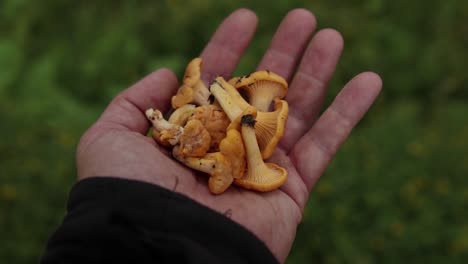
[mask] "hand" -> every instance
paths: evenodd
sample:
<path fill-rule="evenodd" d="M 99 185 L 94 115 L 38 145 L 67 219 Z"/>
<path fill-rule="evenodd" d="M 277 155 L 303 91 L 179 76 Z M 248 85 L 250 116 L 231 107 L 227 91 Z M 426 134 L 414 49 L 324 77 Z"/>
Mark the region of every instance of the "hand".
<path fill-rule="evenodd" d="M 378 75 L 368 72 L 357 75 L 346 85 L 325 112 L 319 118 L 319 111 L 323 103 L 328 82 L 331 78 L 343 47 L 343 40 L 339 33 L 331 29 L 325 29 L 318 32 L 309 40 L 315 29 L 316 24 L 314 16 L 306 10 L 298 9 L 290 12 L 281 23 L 268 50 L 259 64 L 257 69 L 268 69 L 283 76 L 290 84 L 287 100 L 290 106 L 290 112 L 285 134 L 271 160 L 287 169 L 290 177 L 281 189 L 267 193 L 259 193 L 232 186 L 222 195 L 212 195 L 207 188 L 208 176 L 193 172 L 173 159 L 168 151 L 158 146 L 153 139 L 145 136 L 150 126 L 143 111 L 152 107 L 168 111 L 170 99 L 178 87 L 177 77 L 166 68 L 154 72 L 118 95 L 110 104 L 98 121 L 85 133 L 80 142 L 77 153 L 78 179 L 100 176 L 112 176 L 152 183 L 183 194 L 206 206 L 226 215 L 252 232 L 266 244 L 280 262 L 284 262 L 290 250 L 310 192 L 339 147 L 379 94 L 382 83 Z M 255 14 L 247 10 L 238 10 L 224 20 L 202 53 L 204 82 L 208 83 L 219 75 L 229 78 L 254 34 L 257 22 Z"/>

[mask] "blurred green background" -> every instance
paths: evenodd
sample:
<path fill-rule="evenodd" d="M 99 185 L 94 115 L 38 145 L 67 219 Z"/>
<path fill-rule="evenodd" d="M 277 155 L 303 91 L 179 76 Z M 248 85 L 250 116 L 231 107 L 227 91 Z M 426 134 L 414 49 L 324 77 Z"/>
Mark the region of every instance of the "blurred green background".
<path fill-rule="evenodd" d="M 319 28 L 331 27 L 340 31 L 346 40 L 342 58 L 331 84 L 329 101 L 350 78 L 361 71 L 370 70 L 378 72 L 384 80 L 384 90 L 378 101 L 346 142 L 313 192 L 288 263 L 468 263 L 468 77 L 466 64 L 468 60 L 468 1 L 454 0 L 443 1 L 429 0 L 298 1 L 294 0 L 272 2 L 268 0 L 224 2 L 213 0 L 122 1 L 1 0 L 0 5 L 0 226 L 0 263 L 35 263 L 40 256 L 47 238 L 63 217 L 67 194 L 75 179 L 74 150 L 81 134 L 96 119 L 113 96 L 156 68 L 169 67 L 181 77 L 186 63 L 199 54 L 222 18 L 238 7 L 248 7 L 257 12 L 260 22 L 257 35 L 236 72 L 242 74 L 253 70 L 267 47 L 276 27 L 287 12 L 294 7 L 305 7 L 316 14 Z"/>

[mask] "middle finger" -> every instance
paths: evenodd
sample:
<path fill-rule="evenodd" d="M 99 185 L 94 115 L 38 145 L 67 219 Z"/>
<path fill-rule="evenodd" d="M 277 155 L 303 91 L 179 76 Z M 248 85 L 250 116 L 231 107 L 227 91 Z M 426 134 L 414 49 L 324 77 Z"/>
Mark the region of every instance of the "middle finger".
<path fill-rule="evenodd" d="M 289 12 L 283 20 L 277 30 L 268 49 L 258 66 L 256 70 L 269 70 L 283 77 L 288 81 L 290 80 L 309 40 L 311 35 L 315 29 L 316 25 L 316 21 L 314 15 L 307 10 L 303 9 L 296 9 Z"/>
<path fill-rule="evenodd" d="M 328 83 L 334 72 L 343 48 L 343 40 L 340 34 L 336 30 L 330 29 L 325 29 L 318 32 L 313 38 L 306 51 L 290 86 L 288 94 L 286 98 L 290 106 L 288 122 L 284 137 L 280 143 L 280 147 L 287 152 L 297 141 L 312 125 L 315 121 L 318 115 L 323 103 Z"/>

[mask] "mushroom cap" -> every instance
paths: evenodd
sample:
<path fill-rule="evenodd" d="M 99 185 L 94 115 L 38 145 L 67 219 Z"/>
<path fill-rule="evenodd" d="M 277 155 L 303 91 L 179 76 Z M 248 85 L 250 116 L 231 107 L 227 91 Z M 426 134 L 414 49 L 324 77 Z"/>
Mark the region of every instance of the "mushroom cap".
<path fill-rule="evenodd" d="M 209 100 L 210 92 L 201 79 L 202 58 L 194 58 L 187 66 L 185 72 L 182 86 L 178 90 L 176 95 L 171 98 L 171 104 L 174 109 L 176 109 L 186 104 L 190 103 L 194 103 L 198 105 L 205 105 L 209 104 Z"/>
<path fill-rule="evenodd" d="M 189 157 L 201 157 L 205 155 L 209 149 L 211 140 L 211 136 L 200 120 L 191 120 L 187 122 L 184 128 L 184 133 L 180 137 L 180 152 L 182 156 Z"/>
<path fill-rule="evenodd" d="M 183 82 L 185 85 L 192 86 L 196 85 L 199 80 L 201 79 L 202 59 L 197 57 L 191 60 L 186 67 L 185 72 L 183 79 Z"/>
<path fill-rule="evenodd" d="M 224 155 L 225 158 L 229 161 L 231 165 L 232 173 L 233 178 L 239 178 L 243 177 L 245 171 L 246 165 L 246 154 L 242 137 L 239 131 L 235 129 L 228 130 L 225 138 L 221 141 L 220 146 L 220 153 Z"/>
<path fill-rule="evenodd" d="M 170 116 L 168 120 L 170 123 L 179 125 L 180 126 L 185 126 L 185 125 L 190 117 L 194 111 L 196 107 L 195 105 L 191 104 L 186 104 L 176 109 Z"/>
<path fill-rule="evenodd" d="M 288 91 L 288 85 L 285 79 L 278 75 L 274 73 L 267 70 L 261 70 L 253 73 L 242 77 L 238 79 L 232 79 L 228 82 L 234 83 L 234 87 L 241 90 L 246 94 L 251 105 L 257 107 L 259 111 L 263 111 L 264 112 L 269 111 L 270 105 L 273 99 L 277 97 L 282 100 L 286 95 Z"/>
<path fill-rule="evenodd" d="M 245 188 L 262 192 L 267 192 L 272 191 L 277 189 L 283 185 L 287 179 L 288 175 L 287 171 L 282 167 L 274 163 L 265 163 L 265 165 L 268 169 L 268 173 L 258 174 L 245 174 L 244 177 L 234 179 L 234 183 L 239 186 L 241 186 Z"/>
<path fill-rule="evenodd" d="M 176 109 L 191 102 L 193 97 L 193 88 L 187 85 L 182 85 L 178 90 L 176 95 L 171 97 L 171 104 L 174 109 Z"/>
<path fill-rule="evenodd" d="M 275 111 L 271 112 L 257 112 L 257 123 L 255 127 L 258 142 L 262 155 L 263 159 L 268 159 L 273 153 L 278 143 L 283 135 L 287 120 L 288 116 L 289 107 L 286 101 L 275 98 L 274 100 L 275 104 L 274 105 Z"/>
<path fill-rule="evenodd" d="M 233 181 L 231 164 L 222 153 L 217 152 L 215 153 L 209 153 L 204 157 L 208 159 L 213 159 L 217 162 L 213 165 L 213 170 L 211 174 L 210 173 L 210 178 L 208 184 L 209 190 L 214 194 L 218 194 L 222 193 L 227 190 L 227 188 L 231 185 Z"/>
<path fill-rule="evenodd" d="M 288 85 L 285 79 L 279 75 L 275 73 L 268 70 L 261 70 L 241 77 L 237 77 L 231 78 L 228 82 L 238 89 L 242 88 L 243 87 L 248 86 L 256 82 L 261 80 L 265 80 L 279 83 L 285 87 L 286 87 L 286 93 L 287 91 Z"/>
<path fill-rule="evenodd" d="M 232 78 L 228 80 L 228 83 L 232 85 L 232 86 L 236 86 L 234 85 L 243 77 L 232 77 Z"/>
<path fill-rule="evenodd" d="M 215 152 L 219 151 L 219 145 L 222 140 L 226 137 L 226 129 L 230 123 L 229 119 L 220 106 L 214 105 L 206 105 L 204 106 L 200 106 L 195 108 L 189 120 L 197 120 L 201 121 L 209 133 L 211 137 L 211 141 L 210 148 L 209 152 Z"/>

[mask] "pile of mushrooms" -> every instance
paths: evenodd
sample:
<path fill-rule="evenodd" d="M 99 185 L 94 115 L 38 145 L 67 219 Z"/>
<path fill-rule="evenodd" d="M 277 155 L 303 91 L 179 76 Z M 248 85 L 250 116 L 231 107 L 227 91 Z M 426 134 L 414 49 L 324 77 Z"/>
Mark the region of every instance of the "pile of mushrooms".
<path fill-rule="evenodd" d="M 210 191 L 214 194 L 221 194 L 233 184 L 252 190 L 263 192 L 271 191 L 280 187 L 287 180 L 287 171 L 275 163 L 264 163 L 273 153 L 279 141 L 283 135 L 288 115 L 288 104 L 284 99 L 288 90 L 288 84 L 281 76 L 269 71 L 258 71 L 242 77 L 235 77 L 227 81 L 222 77 L 217 77 L 208 89 L 201 79 L 202 60 L 196 57 L 187 65 L 182 85 L 172 98 L 171 102 L 173 110 L 166 120 L 159 110 L 150 108 L 146 111 L 146 115 L 153 125 L 151 135 L 160 145 L 171 148 L 173 157 L 187 167 L 210 175 L 208 185 Z"/>

